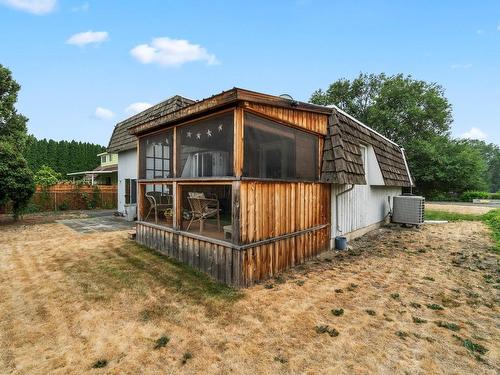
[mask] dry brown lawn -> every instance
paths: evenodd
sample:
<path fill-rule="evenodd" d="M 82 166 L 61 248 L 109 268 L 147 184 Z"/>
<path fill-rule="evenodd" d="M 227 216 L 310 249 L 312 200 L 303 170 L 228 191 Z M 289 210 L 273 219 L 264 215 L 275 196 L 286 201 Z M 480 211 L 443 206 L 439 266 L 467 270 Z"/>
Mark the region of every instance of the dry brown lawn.
<path fill-rule="evenodd" d="M 103 373 L 141 373 L 276 374 L 454 373 L 495 374 L 500 371 L 499 348 L 499 256 L 493 253 L 487 230 L 481 222 L 461 222 L 425 227 L 421 230 L 393 228 L 379 230 L 353 243 L 351 251 L 336 255 L 331 252 L 272 281 L 240 292 L 219 285 L 199 274 L 135 244 L 122 232 L 79 234 L 60 224 L 0 227 L 0 373 L 32 374 Z M 436 325 L 437 321 L 456 324 L 455 331 Z M 155 349 L 156 341 L 162 336 L 168 336 L 166 345 Z M 331 309 L 343 309 L 343 316 L 334 316 Z M 105 360 L 101 369 L 91 367 L 99 360 Z M 433 310 L 426 305 L 437 304 L 444 310 Z M 484 354 L 475 353 L 483 347 L 489 351 Z"/>
<path fill-rule="evenodd" d="M 460 203 L 454 204 L 438 204 L 429 202 L 425 204 L 427 210 L 450 212 L 452 213 L 469 214 L 476 214 L 478 215 L 483 214 L 495 209 L 494 207 L 465 205 L 460 205 Z"/>

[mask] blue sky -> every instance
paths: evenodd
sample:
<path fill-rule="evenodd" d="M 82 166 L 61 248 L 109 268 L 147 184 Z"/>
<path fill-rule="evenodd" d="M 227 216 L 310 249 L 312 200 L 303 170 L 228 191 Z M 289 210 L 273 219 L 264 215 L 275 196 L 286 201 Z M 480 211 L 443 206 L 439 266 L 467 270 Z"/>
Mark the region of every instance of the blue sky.
<path fill-rule="evenodd" d="M 15 78 L 22 86 L 18 104 L 19 111 L 29 117 L 29 131 L 39 138 L 72 139 L 107 144 L 115 123 L 137 110 L 176 94 L 195 99 L 200 99 L 236 86 L 278 95 L 286 92 L 296 99 L 306 101 L 314 90 L 325 87 L 338 78 L 352 78 L 361 73 L 411 74 L 415 78 L 440 83 L 453 106 L 454 123 L 452 130 L 454 137 L 468 134 L 500 145 L 500 1 L 320 1 L 316 0 L 264 1 L 128 1 L 0 0 L 0 63 L 11 69 Z"/>

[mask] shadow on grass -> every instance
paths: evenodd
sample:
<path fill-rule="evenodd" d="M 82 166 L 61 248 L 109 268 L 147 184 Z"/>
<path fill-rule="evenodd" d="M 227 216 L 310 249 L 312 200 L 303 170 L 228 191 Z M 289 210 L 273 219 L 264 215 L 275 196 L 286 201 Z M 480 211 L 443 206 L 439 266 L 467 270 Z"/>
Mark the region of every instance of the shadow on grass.
<path fill-rule="evenodd" d="M 76 280 L 87 297 L 97 300 L 110 298 L 117 292 L 124 290 L 140 295 L 144 295 L 156 288 L 163 288 L 180 295 L 184 299 L 188 299 L 196 303 L 219 302 L 226 303 L 235 301 L 243 297 L 244 293 L 237 289 L 214 280 L 207 275 L 197 270 L 148 248 L 132 241 L 126 240 L 118 247 L 105 250 L 79 260 L 70 266 L 65 268 L 66 273 Z"/>

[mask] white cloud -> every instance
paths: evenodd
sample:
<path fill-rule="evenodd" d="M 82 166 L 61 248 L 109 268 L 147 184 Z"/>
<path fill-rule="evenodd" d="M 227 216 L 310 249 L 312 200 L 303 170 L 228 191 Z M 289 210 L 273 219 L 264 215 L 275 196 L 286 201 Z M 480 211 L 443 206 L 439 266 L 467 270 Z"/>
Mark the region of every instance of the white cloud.
<path fill-rule="evenodd" d="M 454 64 L 450 66 L 452 70 L 453 69 L 468 69 L 472 67 L 472 64 L 468 63 L 469 64 Z"/>
<path fill-rule="evenodd" d="M 101 107 L 97 107 L 95 111 L 94 116 L 98 119 L 105 120 L 113 118 L 115 114 L 110 110 L 106 108 Z"/>
<path fill-rule="evenodd" d="M 152 104 L 145 102 L 137 102 L 131 104 L 125 109 L 125 113 L 126 113 L 129 115 L 133 115 L 143 111 L 151 107 L 153 105 Z"/>
<path fill-rule="evenodd" d="M 55 8 L 58 0 L 0 0 L 0 2 L 4 4 L 13 8 L 35 14 L 40 15 L 46 14 L 52 12 Z"/>
<path fill-rule="evenodd" d="M 484 140 L 487 138 L 487 134 L 478 128 L 474 127 L 473 126 L 470 130 L 461 135 L 461 138 L 471 139 Z"/>
<path fill-rule="evenodd" d="M 110 35 L 105 31 L 96 32 L 92 31 L 86 31 L 88 32 L 83 32 L 72 35 L 65 43 L 79 46 L 83 46 L 90 43 L 99 43 L 108 40 Z"/>
<path fill-rule="evenodd" d="M 166 37 L 159 37 L 152 40 L 151 44 L 139 44 L 130 51 L 131 55 L 144 64 L 155 63 L 163 66 L 176 67 L 188 62 L 200 61 L 204 61 L 209 65 L 214 65 L 219 63 L 215 55 L 210 53 L 204 48 L 197 44 L 193 44 L 186 40 L 177 39 L 173 39 Z"/>

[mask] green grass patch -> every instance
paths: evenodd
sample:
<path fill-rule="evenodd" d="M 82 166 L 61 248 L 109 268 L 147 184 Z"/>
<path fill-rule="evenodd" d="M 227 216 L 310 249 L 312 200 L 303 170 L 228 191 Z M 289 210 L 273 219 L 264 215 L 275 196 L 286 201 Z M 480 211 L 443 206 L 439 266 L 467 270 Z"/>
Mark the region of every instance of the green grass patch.
<path fill-rule="evenodd" d="M 395 335 L 404 340 L 410 335 L 406 332 L 402 331 L 397 331 L 396 330 Z"/>
<path fill-rule="evenodd" d="M 83 258 L 72 264 L 63 268 L 66 274 L 75 281 L 87 298 L 94 300 L 108 300 L 121 290 L 125 289 L 139 296 L 145 295 L 156 287 L 167 289 L 181 298 L 189 300 L 194 303 L 200 303 L 205 305 L 231 303 L 243 297 L 244 293 L 234 288 L 214 280 L 207 275 L 189 266 L 151 250 L 132 241 L 127 241 L 119 247 L 105 250 Z M 61 259 L 63 265 L 65 260 Z"/>
<path fill-rule="evenodd" d="M 412 317 L 413 323 L 418 324 L 422 324 L 427 323 L 427 320 L 417 317 Z"/>
<path fill-rule="evenodd" d="M 443 211 L 425 210 L 425 220 L 435 220 L 458 221 L 480 221 L 482 216 L 483 215 L 471 214 L 467 214 L 448 212 Z"/>
<path fill-rule="evenodd" d="M 327 325 L 318 325 L 320 326 L 315 326 L 315 329 L 316 333 L 321 334 L 327 333 L 330 337 L 336 337 L 339 335 L 339 331 L 332 327 L 330 327 Z"/>
<path fill-rule="evenodd" d="M 434 304 L 429 304 L 425 305 L 428 306 L 426 307 L 432 310 L 443 310 L 445 309 L 441 306 L 437 304 L 433 303 Z"/>
<path fill-rule="evenodd" d="M 457 324 L 449 322 L 440 321 L 436 321 L 435 324 L 439 327 L 445 328 L 456 332 L 460 330 L 460 328 Z"/>
<path fill-rule="evenodd" d="M 465 348 L 472 352 L 475 352 L 481 354 L 485 354 L 489 350 L 482 345 L 474 342 L 468 339 L 464 339 L 463 341 L 462 339 L 462 343 Z"/>
<path fill-rule="evenodd" d="M 92 368 L 96 369 L 101 368 L 103 368 L 107 366 L 108 362 L 106 359 L 100 359 L 93 363 Z"/>
<path fill-rule="evenodd" d="M 473 214 L 463 214 L 429 210 L 425 210 L 425 219 L 430 220 L 464 221 L 481 221 L 485 223 L 491 230 L 492 237 L 495 242 L 495 251 L 500 254 L 500 209 L 495 209 L 481 215 Z"/>
<path fill-rule="evenodd" d="M 160 349 L 166 346 L 170 340 L 171 339 L 167 336 L 164 335 L 160 337 L 160 338 L 156 340 L 154 349 Z"/>
<path fill-rule="evenodd" d="M 193 354 L 189 351 L 184 353 L 182 359 L 181 358 L 181 363 L 184 365 L 191 359 L 193 358 Z"/>
<path fill-rule="evenodd" d="M 342 309 L 332 309 L 331 312 L 334 316 L 340 316 L 344 314 L 344 310 Z"/>

